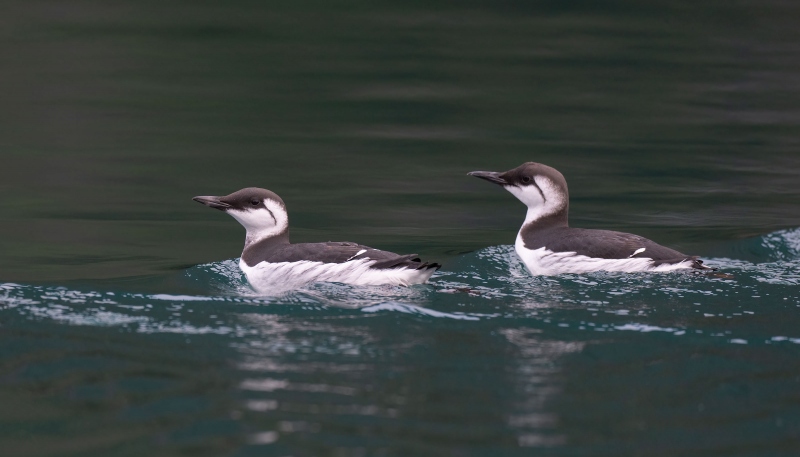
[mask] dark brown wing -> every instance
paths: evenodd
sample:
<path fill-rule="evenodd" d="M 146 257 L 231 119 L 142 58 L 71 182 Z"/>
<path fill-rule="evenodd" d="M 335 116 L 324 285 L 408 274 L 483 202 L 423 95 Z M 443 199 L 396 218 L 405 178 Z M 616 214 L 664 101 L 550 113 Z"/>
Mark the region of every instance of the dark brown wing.
<path fill-rule="evenodd" d="M 621 259 L 633 257 L 641 257 L 650 258 L 657 261 L 681 258 L 685 259 L 690 257 L 678 251 L 660 245 L 646 238 L 629 233 L 601 230 L 577 229 L 565 229 L 551 237 L 547 242 L 546 248 L 555 251 L 574 251 L 578 254 L 594 258 L 615 259 Z"/>
<path fill-rule="evenodd" d="M 688 260 L 692 261 L 692 268 L 704 270 L 713 270 L 695 256 L 690 256 L 669 248 L 660 245 L 646 238 L 636 235 L 622 232 L 571 228 L 557 228 L 551 230 L 523 233 L 523 240 L 528 249 L 537 249 L 543 247 L 554 252 L 574 252 L 579 255 L 595 258 L 612 259 L 639 258 L 647 258 L 652 259 L 654 265 L 679 263 Z"/>
<path fill-rule="evenodd" d="M 376 249 L 350 242 L 328 242 L 324 243 L 313 243 L 289 244 L 273 251 L 263 260 L 270 262 L 293 262 L 305 260 L 326 263 L 341 263 L 358 260 L 369 259 L 377 261 L 371 268 L 385 269 L 405 267 L 415 269 L 439 268 L 440 264 L 424 262 L 415 254 L 401 255 Z"/>

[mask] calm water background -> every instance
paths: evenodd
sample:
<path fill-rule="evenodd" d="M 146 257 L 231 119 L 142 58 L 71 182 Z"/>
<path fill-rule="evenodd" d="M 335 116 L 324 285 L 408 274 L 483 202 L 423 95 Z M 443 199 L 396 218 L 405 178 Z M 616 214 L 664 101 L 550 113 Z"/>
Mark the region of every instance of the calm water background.
<path fill-rule="evenodd" d="M 786 456 L 800 454 L 800 7 L 791 2 L 543 1 L 384 2 L 126 2 L 10 0 L 0 15 L 0 448 L 2 456 L 212 456 L 533 455 L 576 456 Z M 244 230 L 230 218 L 191 202 L 193 195 L 225 194 L 245 186 L 267 187 L 282 196 L 290 209 L 293 241 L 353 240 L 387 250 L 415 252 L 445 265 L 428 286 L 359 288 L 325 283 L 277 297 L 254 297 L 236 267 Z M 475 169 L 505 170 L 532 159 L 561 169 L 570 184 L 572 225 L 632 231 L 704 258 L 729 276 L 590 274 L 534 279 L 523 270 L 510 247 L 525 210 L 510 194 L 464 174 Z"/>

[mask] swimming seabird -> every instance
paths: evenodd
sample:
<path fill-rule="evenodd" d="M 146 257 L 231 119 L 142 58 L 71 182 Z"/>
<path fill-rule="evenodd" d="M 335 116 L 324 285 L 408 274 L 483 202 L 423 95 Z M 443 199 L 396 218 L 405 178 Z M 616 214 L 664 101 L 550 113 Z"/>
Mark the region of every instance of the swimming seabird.
<path fill-rule="evenodd" d="M 226 196 L 197 196 L 192 199 L 209 207 L 224 211 L 244 226 L 246 230 L 245 244 L 239 264 L 252 287 L 259 293 L 295 288 L 313 282 L 337 282 L 358 285 L 407 285 L 425 283 L 441 265 L 437 263 L 423 262 L 416 254 L 400 255 L 349 242 L 290 243 L 286 205 L 278 195 L 266 189 L 252 187 L 245 188 Z"/>
<path fill-rule="evenodd" d="M 668 271 L 680 269 L 711 270 L 696 256 L 689 256 L 634 234 L 613 231 L 572 228 L 568 226 L 569 195 L 566 181 L 562 174 L 553 168 L 539 163 L 527 162 L 516 168 L 505 172 L 474 171 L 467 174 L 501 185 L 527 206 L 527 216 L 516 238 L 515 250 L 532 275 L 555 275 L 565 273 L 581 273 L 597 271 L 639 272 L 644 271 Z"/>

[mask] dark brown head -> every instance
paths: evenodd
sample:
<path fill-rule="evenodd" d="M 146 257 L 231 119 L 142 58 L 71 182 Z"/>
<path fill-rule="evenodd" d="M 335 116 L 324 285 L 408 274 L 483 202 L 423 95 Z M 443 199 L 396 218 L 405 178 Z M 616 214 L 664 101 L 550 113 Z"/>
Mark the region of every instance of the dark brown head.
<path fill-rule="evenodd" d="M 528 208 L 528 216 L 525 221 L 532 221 L 547 216 L 562 216 L 566 224 L 569 201 L 568 187 L 565 179 L 561 173 L 549 166 L 534 162 L 526 162 L 518 167 L 504 172 L 497 172 L 477 171 L 468 173 L 468 175 L 478 177 L 502 186 L 525 204 Z"/>
<path fill-rule="evenodd" d="M 196 196 L 193 200 L 213 208 L 221 210 L 232 216 L 247 229 L 247 244 L 263 239 L 288 234 L 288 214 L 283 200 L 276 194 L 266 189 L 251 187 L 245 188 L 225 196 Z"/>

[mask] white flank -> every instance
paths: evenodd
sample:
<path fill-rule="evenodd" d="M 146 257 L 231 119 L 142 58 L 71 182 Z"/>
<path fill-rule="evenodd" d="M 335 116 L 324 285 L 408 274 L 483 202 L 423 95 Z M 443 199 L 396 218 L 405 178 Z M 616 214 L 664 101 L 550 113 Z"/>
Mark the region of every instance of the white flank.
<path fill-rule="evenodd" d="M 652 259 L 644 257 L 640 258 L 612 259 L 593 258 L 588 256 L 578 255 L 574 252 L 552 252 L 544 247 L 533 250 L 525 248 L 523 238 L 518 234 L 515 245 L 516 252 L 532 275 L 555 275 L 567 273 L 583 273 L 601 271 L 630 272 L 662 272 L 690 268 L 693 260 L 688 260 L 675 264 L 661 264 L 654 267 Z"/>
<path fill-rule="evenodd" d="M 342 263 L 327 263 L 307 261 L 271 263 L 262 262 L 252 267 L 248 266 L 244 261 L 240 260 L 240 267 L 245 274 L 252 287 L 259 293 L 276 293 L 301 287 L 310 283 L 319 282 L 336 282 L 357 285 L 405 285 L 420 284 L 426 282 L 434 272 L 434 268 L 419 270 L 405 268 L 383 269 L 375 269 L 369 268 L 376 262 L 371 259 L 359 259 L 354 261 Z"/>

